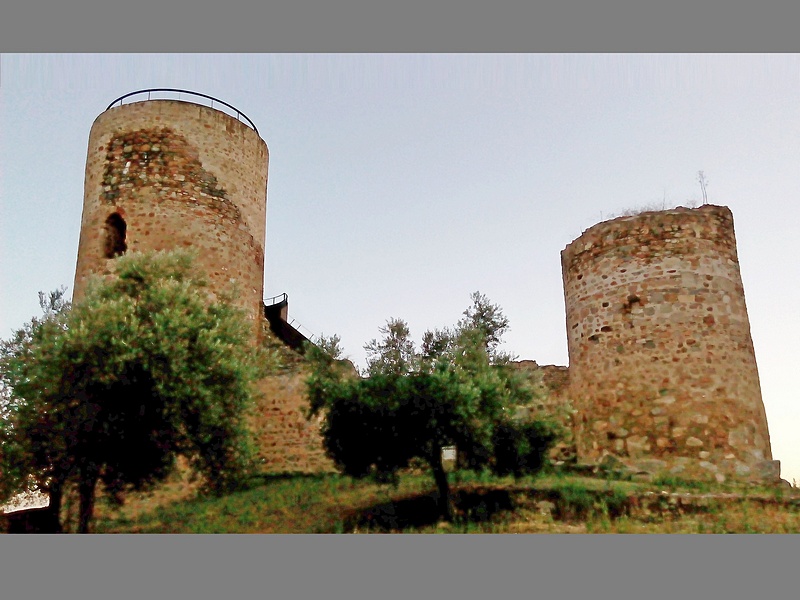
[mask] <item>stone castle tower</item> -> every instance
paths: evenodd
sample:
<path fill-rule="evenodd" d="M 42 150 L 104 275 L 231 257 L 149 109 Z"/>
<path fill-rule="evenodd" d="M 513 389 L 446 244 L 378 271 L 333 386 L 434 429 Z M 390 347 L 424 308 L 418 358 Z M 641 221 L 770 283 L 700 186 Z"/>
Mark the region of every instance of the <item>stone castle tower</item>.
<path fill-rule="evenodd" d="M 307 338 L 286 321 L 288 300 L 285 293 L 264 306 L 264 251 L 266 231 L 266 193 L 269 156 L 267 146 L 252 122 L 238 110 L 221 101 L 193 92 L 160 89 L 134 92 L 114 101 L 95 121 L 90 132 L 86 167 L 84 201 L 73 298 L 80 302 L 89 275 L 108 273 L 115 257 L 125 252 L 188 248 L 197 250 L 197 264 L 207 279 L 212 293 L 230 293 L 253 322 L 254 338 L 300 351 Z M 306 420 L 305 364 L 300 354 L 289 351 L 289 367 L 256 383 L 263 397 L 253 417 L 263 470 L 308 472 L 329 471 L 334 467 L 325 456 L 318 423 Z M 150 99 L 151 94 L 166 92 L 182 99 Z"/>
<path fill-rule="evenodd" d="M 772 456 L 737 254 L 732 215 L 727 207 L 707 205 L 694 209 L 681 208 L 614 219 L 589 228 L 561 252 L 569 353 L 569 396 L 576 411 L 575 437 L 579 461 L 593 463 L 609 453 L 645 470 L 741 476 L 774 476 L 778 465 Z"/>
<path fill-rule="evenodd" d="M 93 123 L 89 138 L 82 220 L 73 298 L 81 299 L 88 274 L 107 272 L 110 260 L 128 250 L 159 250 L 183 247 L 197 250 L 199 264 L 213 292 L 235 292 L 236 301 L 252 319 L 254 332 L 259 332 L 263 317 L 264 259 L 268 149 L 252 123 L 237 110 L 223 102 L 195 93 L 193 99 L 229 107 L 237 116 L 200 104 L 184 100 L 150 99 L 123 104 L 124 99 L 144 92 L 134 92 L 113 102 Z"/>

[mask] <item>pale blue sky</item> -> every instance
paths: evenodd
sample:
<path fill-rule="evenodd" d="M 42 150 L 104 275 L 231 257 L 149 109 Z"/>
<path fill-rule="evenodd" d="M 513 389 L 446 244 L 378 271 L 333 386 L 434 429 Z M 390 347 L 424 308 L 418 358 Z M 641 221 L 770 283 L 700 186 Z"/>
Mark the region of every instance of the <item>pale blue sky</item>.
<path fill-rule="evenodd" d="M 800 58 L 796 55 L 113 55 L 36 55 L 0 56 L 0 265 L 0 337 L 4 337 L 38 311 L 37 291 L 72 285 L 80 224 L 87 141 L 92 122 L 114 98 L 144 87 L 182 87 L 221 98 L 249 115 L 270 148 L 266 256 L 266 296 L 288 292 L 290 314 L 314 333 L 339 334 L 350 357 L 363 366 L 363 346 L 390 317 L 406 318 L 414 335 L 455 322 L 477 289 L 502 306 L 512 324 L 505 349 L 543 364 L 568 364 L 559 252 L 586 228 L 626 209 L 665 202 L 668 207 L 701 200 L 697 170 L 706 172 L 710 202 L 729 206 L 734 214 L 741 268 L 775 459 L 782 460 L 784 478 L 800 480 L 800 410 L 795 373 L 800 361 L 800 257 L 794 247 L 800 212 Z"/>

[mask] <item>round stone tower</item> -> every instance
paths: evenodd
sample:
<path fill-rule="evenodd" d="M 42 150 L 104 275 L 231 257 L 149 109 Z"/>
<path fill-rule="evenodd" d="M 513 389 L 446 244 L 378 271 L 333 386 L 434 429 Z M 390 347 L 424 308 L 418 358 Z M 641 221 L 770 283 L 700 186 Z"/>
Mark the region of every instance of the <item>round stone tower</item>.
<path fill-rule="evenodd" d="M 180 95 L 231 109 L 235 116 L 208 106 L 183 100 L 151 99 L 124 104 L 124 98 L 162 90 L 148 90 L 119 98 L 94 121 L 89 138 L 83 210 L 73 299 L 81 300 L 89 274 L 108 272 L 114 258 L 125 252 L 188 248 L 196 250 L 199 266 L 209 282 L 212 293 L 231 292 L 253 322 L 253 331 L 259 332 L 262 316 L 268 149 L 252 123 L 237 110 L 223 102 L 204 95 L 181 91 Z"/>
<path fill-rule="evenodd" d="M 644 470 L 752 477 L 773 477 L 779 464 L 773 459 L 739 268 L 732 216 L 729 208 L 709 205 L 694 209 L 682 208 L 623 217 L 592 226 L 561 253 L 566 307 L 570 378 L 569 395 L 577 412 L 576 439 L 580 461 L 594 463 L 609 453 Z"/>

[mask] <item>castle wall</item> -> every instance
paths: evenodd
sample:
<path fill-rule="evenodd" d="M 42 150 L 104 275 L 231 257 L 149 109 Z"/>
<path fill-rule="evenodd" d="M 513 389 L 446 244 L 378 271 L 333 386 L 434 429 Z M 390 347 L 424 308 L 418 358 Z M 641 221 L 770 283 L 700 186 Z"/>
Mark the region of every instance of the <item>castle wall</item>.
<path fill-rule="evenodd" d="M 315 473 L 336 471 L 333 462 L 326 456 L 321 431 L 322 416 L 309 420 L 305 417 L 309 406 L 306 383 L 309 373 L 303 366 L 297 365 L 292 368 L 260 380 L 257 387 L 262 396 L 257 408 L 254 425 L 257 437 L 258 456 L 261 462 L 261 471 L 275 473 L 292 472 Z"/>
<path fill-rule="evenodd" d="M 576 457 L 574 434 L 574 416 L 568 395 L 569 389 L 569 368 L 550 364 L 541 366 L 533 360 L 512 361 L 513 366 L 527 379 L 534 392 L 534 401 L 530 406 L 516 409 L 516 417 L 526 420 L 541 418 L 553 421 L 561 427 L 560 437 L 554 444 L 549 453 L 550 459 L 557 465 L 574 461 Z"/>
<path fill-rule="evenodd" d="M 695 209 L 681 208 L 614 219 L 591 227 L 562 251 L 569 358 L 569 396 L 577 412 L 575 433 L 579 460 L 596 463 L 605 453 L 670 469 L 747 476 L 772 456 L 736 249 L 732 214 L 728 208 L 708 205 Z"/>
<path fill-rule="evenodd" d="M 183 101 L 151 100 L 107 109 L 95 121 L 90 132 L 85 180 L 85 194 L 73 299 L 81 300 L 89 273 L 108 273 L 114 256 L 124 251 L 141 251 L 189 248 L 198 251 L 197 263 L 209 282 L 212 293 L 229 292 L 252 321 L 255 334 L 259 331 L 262 312 L 268 150 L 265 143 L 254 130 L 231 116 L 211 108 Z"/>
<path fill-rule="evenodd" d="M 266 349 L 277 354 L 280 369 L 259 381 L 256 386 L 260 394 L 253 417 L 253 424 L 257 439 L 258 455 L 262 471 L 274 473 L 293 472 L 313 473 L 336 472 L 335 466 L 325 453 L 322 431 L 323 415 L 318 415 L 312 419 L 306 418 L 310 405 L 306 381 L 310 374 L 308 363 L 304 356 L 292 350 L 271 332 L 268 325 L 264 322 L 263 344 Z M 358 373 L 354 365 L 348 361 L 338 361 L 338 366 L 346 377 L 357 377 Z"/>

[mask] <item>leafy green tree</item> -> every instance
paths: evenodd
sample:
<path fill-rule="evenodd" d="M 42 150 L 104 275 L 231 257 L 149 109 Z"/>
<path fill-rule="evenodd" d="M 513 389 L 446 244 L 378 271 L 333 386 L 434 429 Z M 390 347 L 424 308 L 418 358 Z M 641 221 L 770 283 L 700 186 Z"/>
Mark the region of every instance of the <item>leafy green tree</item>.
<path fill-rule="evenodd" d="M 492 303 L 487 296 L 477 291 L 471 294 L 472 304 L 463 312 L 463 317 L 458 323 L 456 330 L 457 335 L 464 332 L 471 331 L 476 331 L 491 363 L 496 364 L 510 361 L 514 358 L 506 353 L 500 352 L 498 348 L 502 342 L 502 336 L 509 330 L 509 320 L 503 313 L 499 305 Z"/>
<path fill-rule="evenodd" d="M 28 383 L 30 372 L 25 367 L 24 358 L 31 355 L 33 346 L 39 345 L 46 352 L 45 341 L 62 335 L 66 329 L 66 322 L 71 306 L 64 296 L 65 287 L 48 294 L 39 293 L 39 302 L 43 316 L 33 318 L 8 339 L 0 342 L 0 452 L 0 503 L 7 500 L 16 493 L 38 488 L 34 453 L 38 451 L 37 440 L 42 436 L 41 425 L 33 421 L 25 422 L 35 416 L 32 404 L 19 395 Z M 41 365 L 41 382 L 53 388 L 52 371 L 44 361 Z M 51 487 L 51 508 L 55 503 L 60 506 L 61 486 L 54 483 Z M 52 377 L 45 383 L 44 376 Z M 12 384 L 16 381 L 16 392 Z M 43 415 L 44 409 L 40 408 L 39 412 Z M 41 486 L 46 492 L 48 487 Z"/>
<path fill-rule="evenodd" d="M 204 282 L 193 273 L 190 254 L 178 252 L 122 256 L 114 261 L 115 277 L 95 279 L 88 288 L 84 299 L 69 311 L 57 306 L 16 333 L 0 350 L 0 373 L 7 397 L 2 434 L 2 470 L 14 485 L 5 485 L 3 493 L 29 479 L 50 495 L 51 509 L 58 515 L 65 485 L 77 483 L 80 498 L 79 531 L 88 532 L 98 482 L 102 483 L 113 499 L 132 489 L 142 489 L 166 478 L 179 454 L 187 457 L 192 467 L 203 476 L 209 491 L 219 492 L 240 486 L 252 463 L 253 449 L 246 418 L 253 399 L 253 383 L 259 374 L 247 320 L 224 299 L 215 301 L 208 293 Z"/>
<path fill-rule="evenodd" d="M 508 325 L 499 307 L 490 304 L 484 295 L 474 294 L 473 304 L 456 327 L 425 332 L 421 352 L 415 350 L 406 322 L 393 318 L 382 330 L 383 340 L 367 343 L 368 367 L 364 378 L 345 377 L 326 353 L 315 347 L 306 353 L 312 364 L 308 385 L 311 404 L 310 416 L 324 413 L 323 438 L 327 453 L 343 472 L 355 477 L 373 476 L 380 481 L 396 481 L 400 470 L 408 466 L 413 458 L 423 459 L 429 465 L 438 489 L 439 506 L 443 519 L 452 519 L 452 506 L 448 479 L 442 463 L 442 447 L 455 445 L 458 450 L 460 468 L 479 470 L 488 467 L 499 473 L 519 475 L 536 472 L 542 467 L 547 449 L 555 438 L 556 430 L 547 423 L 521 424 L 513 420 L 514 409 L 532 400 L 532 389 L 506 363 L 493 364 L 502 333 Z"/>
<path fill-rule="evenodd" d="M 339 360 L 343 358 L 344 352 L 341 346 L 341 339 L 339 335 L 326 336 L 322 334 L 315 340 L 315 345 L 334 360 Z"/>
<path fill-rule="evenodd" d="M 364 347 L 367 352 L 367 362 L 366 375 L 403 375 L 413 370 L 416 358 L 413 342 L 410 338 L 410 331 L 406 322 L 401 319 L 393 318 L 387 321 L 387 325 L 378 329 L 383 336 L 381 341 L 374 339 L 367 343 Z"/>

